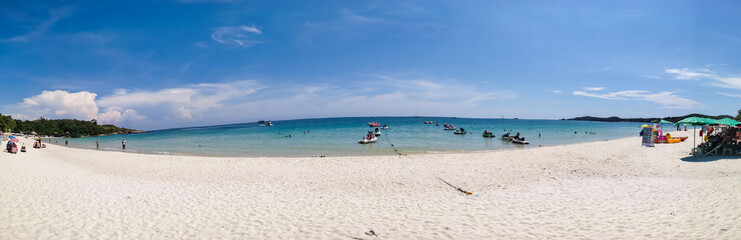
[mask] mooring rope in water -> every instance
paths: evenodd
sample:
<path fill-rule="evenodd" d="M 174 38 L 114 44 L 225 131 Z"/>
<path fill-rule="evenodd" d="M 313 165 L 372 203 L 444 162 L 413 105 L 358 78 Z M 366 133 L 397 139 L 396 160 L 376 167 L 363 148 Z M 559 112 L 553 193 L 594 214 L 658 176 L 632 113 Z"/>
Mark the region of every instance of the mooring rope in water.
<path fill-rule="evenodd" d="M 389 134 L 388 130 L 386 133 L 386 137 L 385 137 L 391 146 L 398 155 L 402 155 L 390 140 Z"/>

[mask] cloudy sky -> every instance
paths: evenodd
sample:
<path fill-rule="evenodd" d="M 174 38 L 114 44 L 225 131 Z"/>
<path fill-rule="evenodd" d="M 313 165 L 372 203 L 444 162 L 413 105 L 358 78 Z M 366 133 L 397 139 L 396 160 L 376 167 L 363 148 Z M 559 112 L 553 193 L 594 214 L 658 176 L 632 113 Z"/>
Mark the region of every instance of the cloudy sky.
<path fill-rule="evenodd" d="M 0 113 L 19 118 L 76 118 L 147 130 L 177 127 L 316 117 L 414 115 L 473 117 L 566 118 L 579 116 L 664 117 L 691 113 L 734 114 L 741 106 L 741 5 L 736 1 L 328 1 L 252 1 L 206 0 L 164 1 L 3 1 L 0 5 L 0 79 L 3 98 Z"/>

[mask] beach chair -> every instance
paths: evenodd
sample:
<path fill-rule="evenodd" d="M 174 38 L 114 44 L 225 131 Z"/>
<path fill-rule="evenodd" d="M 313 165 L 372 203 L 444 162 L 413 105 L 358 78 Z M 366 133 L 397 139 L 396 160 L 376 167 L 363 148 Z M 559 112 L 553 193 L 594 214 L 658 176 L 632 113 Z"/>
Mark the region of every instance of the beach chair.
<path fill-rule="evenodd" d="M 723 145 L 719 144 L 717 146 L 708 151 L 705 151 L 704 155 L 702 156 L 714 156 L 718 154 L 718 148 L 719 150 L 722 146 Z"/>

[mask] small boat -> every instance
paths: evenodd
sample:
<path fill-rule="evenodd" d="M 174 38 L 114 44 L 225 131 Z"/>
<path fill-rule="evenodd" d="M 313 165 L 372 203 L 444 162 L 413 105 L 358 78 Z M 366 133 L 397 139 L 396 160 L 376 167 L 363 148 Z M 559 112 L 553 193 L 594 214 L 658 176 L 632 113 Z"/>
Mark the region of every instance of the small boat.
<path fill-rule="evenodd" d="M 434 122 L 432 121 L 425 121 L 424 124 L 431 124 Z"/>
<path fill-rule="evenodd" d="M 370 138 L 364 137 L 366 138 L 363 138 L 359 140 L 358 139 L 358 143 L 363 144 L 375 143 L 377 141 L 377 137 Z"/>
<path fill-rule="evenodd" d="M 462 127 L 461 129 L 454 132 L 454 134 L 461 135 L 465 135 L 467 133 Z"/>
<path fill-rule="evenodd" d="M 379 123 L 375 122 L 371 122 L 366 124 L 370 127 L 380 127 L 381 125 Z"/>
<path fill-rule="evenodd" d="M 376 136 L 380 136 L 381 134 L 381 132 L 379 131 L 375 131 L 374 134 Z"/>
<path fill-rule="evenodd" d="M 384 125 L 382 125 L 384 126 L 380 128 L 383 130 L 387 130 L 390 128 L 388 126 Z"/>
<path fill-rule="evenodd" d="M 519 138 L 513 138 L 510 140 L 514 143 L 523 144 L 529 144 L 529 142 L 525 140 L 524 136 Z"/>
<path fill-rule="evenodd" d="M 492 138 L 497 137 L 491 132 L 486 131 L 481 135 L 485 138 Z"/>
<path fill-rule="evenodd" d="M 456 128 L 451 126 L 447 126 L 449 127 L 445 127 L 444 130 L 456 130 Z"/>
<path fill-rule="evenodd" d="M 511 141 L 512 139 L 512 137 L 508 135 L 510 134 L 508 133 L 507 133 L 503 135 L 499 138 L 503 141 Z"/>
<path fill-rule="evenodd" d="M 267 126 L 272 126 L 273 125 L 271 121 L 269 120 L 268 120 L 264 122 L 264 125 Z"/>
<path fill-rule="evenodd" d="M 256 123 L 261 124 L 265 123 L 265 120 L 260 120 Z"/>

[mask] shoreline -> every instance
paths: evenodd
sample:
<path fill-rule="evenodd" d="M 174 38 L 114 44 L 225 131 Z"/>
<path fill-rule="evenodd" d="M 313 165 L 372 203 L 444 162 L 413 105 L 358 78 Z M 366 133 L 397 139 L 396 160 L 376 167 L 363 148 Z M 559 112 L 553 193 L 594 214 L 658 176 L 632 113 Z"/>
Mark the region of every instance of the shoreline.
<path fill-rule="evenodd" d="M 291 158 L 320 157 L 355 157 L 378 156 L 393 156 L 404 155 L 403 151 L 399 154 L 386 154 L 382 153 L 371 155 L 336 155 L 326 154 L 306 156 L 285 155 L 281 156 L 249 155 L 230 155 L 208 154 L 197 154 L 177 152 L 169 152 L 163 153 L 151 151 L 146 151 L 132 150 L 126 151 L 122 149 L 115 150 L 86 148 L 71 146 L 65 146 L 64 143 L 56 143 L 50 142 L 56 139 L 61 140 L 65 138 L 45 138 L 45 143 L 62 147 L 75 149 L 112 152 L 121 152 L 135 154 L 139 154 L 159 156 L 181 156 L 204 157 L 229 158 Z M 600 140 L 590 140 L 566 143 L 562 144 L 546 145 L 531 144 L 525 145 L 518 145 L 511 142 L 512 147 L 500 149 L 476 150 L 451 150 L 447 151 L 443 150 L 428 150 L 422 153 L 417 152 L 408 154 L 420 155 L 427 154 L 450 154 L 473 153 L 481 153 L 512 150 L 524 150 L 533 148 L 565 146 L 575 144 L 580 144 L 585 143 L 611 141 L 628 138 L 633 138 L 631 137 L 616 137 Z M 678 136 L 682 136 L 683 131 L 672 131 L 671 134 L 680 133 Z M 498 138 L 493 138 L 492 141 L 502 141 Z M 384 144 L 387 142 L 381 142 Z"/>
<path fill-rule="evenodd" d="M 352 156 L 319 158 L 263 157 L 207 157 L 136 154 L 110 151 L 88 151 L 49 144 L 45 149 L 30 149 L 25 153 L 0 155 L 0 217 L 0 238 L 63 238 L 86 239 L 113 238 L 157 239 L 168 238 L 228 238 L 375 239 L 363 233 L 373 230 L 380 238 L 400 239 L 421 238 L 486 239 L 507 238 L 661 238 L 732 238 L 741 234 L 741 207 L 736 203 L 741 197 L 741 161 L 737 158 L 711 158 L 698 162 L 687 160 L 692 141 L 673 144 L 661 144 L 653 148 L 641 147 L 639 136 L 614 140 L 535 148 L 441 154 L 416 154 L 405 156 Z M 474 194 L 467 195 L 444 183 L 441 179 Z"/>

